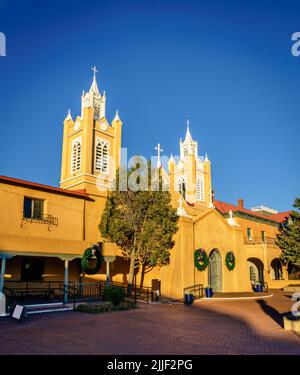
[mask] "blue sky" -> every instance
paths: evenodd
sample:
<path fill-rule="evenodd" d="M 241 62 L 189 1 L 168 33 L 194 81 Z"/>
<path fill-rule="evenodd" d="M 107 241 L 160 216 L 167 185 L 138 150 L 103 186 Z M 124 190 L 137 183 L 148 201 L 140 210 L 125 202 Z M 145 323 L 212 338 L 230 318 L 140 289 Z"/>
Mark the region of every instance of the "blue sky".
<path fill-rule="evenodd" d="M 149 157 L 154 154 L 154 146 L 160 141 L 166 155 L 179 153 L 179 138 L 185 135 L 185 120 L 190 119 L 192 136 L 199 141 L 199 151 L 202 156 L 207 152 L 212 163 L 213 185 L 217 199 L 235 203 L 237 198 L 244 198 L 246 206 L 265 204 L 281 211 L 289 209 L 299 192 L 300 88 L 300 59 L 291 55 L 291 35 L 300 29 L 300 1 L 150 1 L 0 0 L 0 31 L 5 33 L 7 40 L 7 57 L 0 57 L 0 132 L 2 141 L 0 151 L 0 174 L 55 185 L 59 185 L 62 135 L 62 123 L 70 107 L 73 115 L 80 114 L 80 94 L 91 86 L 92 75 L 91 66 L 98 66 L 98 83 L 101 91 L 105 90 L 107 97 L 107 117 L 111 122 L 117 108 L 123 123 L 123 146 L 128 148 L 129 155 L 140 154 Z"/>

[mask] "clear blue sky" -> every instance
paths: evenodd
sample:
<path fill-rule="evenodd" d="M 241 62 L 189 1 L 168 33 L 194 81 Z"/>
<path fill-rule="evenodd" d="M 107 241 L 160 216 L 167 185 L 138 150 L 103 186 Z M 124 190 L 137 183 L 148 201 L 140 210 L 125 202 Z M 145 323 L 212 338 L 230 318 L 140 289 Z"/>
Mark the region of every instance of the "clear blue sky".
<path fill-rule="evenodd" d="M 198 140 L 200 156 L 207 152 L 212 162 L 213 184 L 217 199 L 233 203 L 240 197 L 244 198 L 246 206 L 265 204 L 281 211 L 289 209 L 299 192 L 300 88 L 300 58 L 293 57 L 290 50 L 292 45 L 291 34 L 300 30 L 300 1 L 229 1 L 132 1 L 0 0 L 0 31 L 7 35 L 7 57 L 0 57 L 0 128 L 1 132 L 0 163 L 0 174 L 55 185 L 59 185 L 62 135 L 62 123 L 70 107 L 73 115 L 80 113 L 80 97 L 83 89 L 89 89 L 92 78 L 91 66 L 98 66 L 98 83 L 101 91 L 106 90 L 108 120 L 112 121 L 117 107 L 123 123 L 123 146 L 129 148 L 129 154 L 141 154 L 149 157 L 154 154 L 154 147 L 159 141 L 167 155 L 179 153 L 179 138 L 185 136 L 185 120 L 190 119 L 192 136 Z"/>

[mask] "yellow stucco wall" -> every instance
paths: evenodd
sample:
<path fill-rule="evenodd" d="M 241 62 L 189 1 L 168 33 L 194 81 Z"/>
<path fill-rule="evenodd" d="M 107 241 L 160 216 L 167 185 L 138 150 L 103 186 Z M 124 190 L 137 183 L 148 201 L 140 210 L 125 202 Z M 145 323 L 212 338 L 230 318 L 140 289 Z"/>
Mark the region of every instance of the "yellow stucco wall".
<path fill-rule="evenodd" d="M 22 256 L 47 256 L 47 274 L 55 274 L 57 278 L 62 278 L 62 260 L 80 258 L 86 248 L 102 241 L 98 227 L 105 204 L 107 193 L 99 188 L 110 184 L 120 163 L 120 155 L 122 131 L 122 123 L 117 114 L 110 125 L 106 118 L 95 119 L 92 106 L 83 108 L 82 116 L 77 116 L 75 122 L 69 115 L 64 122 L 60 188 L 71 190 L 85 190 L 91 199 L 86 199 L 15 183 L 0 182 L 0 256 L 15 256 L 8 261 L 8 270 L 17 278 L 20 270 L 18 260 Z M 169 163 L 169 173 L 163 172 L 170 177 L 170 187 L 173 207 L 178 208 L 180 195 L 176 190 L 176 177 L 186 174 L 188 185 L 187 190 L 187 199 L 192 205 L 183 200 L 182 205 L 185 215 L 180 217 L 178 231 L 174 237 L 175 245 L 171 252 L 170 264 L 161 268 L 156 267 L 145 274 L 144 285 L 151 286 L 151 279 L 161 279 L 162 294 L 174 298 L 181 298 L 184 288 L 197 284 L 209 285 L 209 269 L 201 272 L 194 268 L 194 250 L 204 248 L 208 255 L 216 248 L 220 254 L 222 267 L 221 275 L 223 292 L 239 292 L 251 290 L 247 259 L 252 258 L 260 259 L 264 265 L 264 277 L 270 287 L 279 288 L 289 284 L 286 268 L 283 269 L 284 280 L 271 280 L 270 268 L 272 260 L 279 257 L 280 248 L 269 244 L 248 244 L 245 240 L 247 228 L 251 228 L 253 238 L 261 238 L 261 232 L 265 231 L 266 237 L 275 238 L 277 231 L 276 225 L 236 216 L 235 220 L 239 226 L 232 226 L 217 210 L 210 208 L 212 196 L 211 164 L 207 157 L 203 160 L 203 170 L 197 169 L 196 152 L 190 154 L 181 164 Z M 58 226 L 52 226 L 39 222 L 22 221 L 24 197 L 44 200 L 45 213 L 58 219 Z M 113 280 L 126 282 L 129 266 L 121 251 L 113 244 L 103 244 L 103 255 L 117 257 L 110 267 Z M 108 174 L 95 172 L 95 140 L 98 136 L 110 142 L 109 155 L 113 162 Z M 80 170 L 72 173 L 71 166 L 72 141 L 78 137 L 82 137 Z M 204 201 L 197 201 L 195 185 L 197 172 L 204 175 Z M 236 257 L 236 268 L 230 272 L 224 264 L 227 251 L 233 251 Z M 106 268 L 104 263 L 98 275 L 87 277 L 91 280 L 105 279 Z M 72 267 L 71 278 L 76 279 L 79 267 Z M 139 283 L 141 273 L 136 277 Z M 75 127 L 76 121 L 80 126 Z"/>

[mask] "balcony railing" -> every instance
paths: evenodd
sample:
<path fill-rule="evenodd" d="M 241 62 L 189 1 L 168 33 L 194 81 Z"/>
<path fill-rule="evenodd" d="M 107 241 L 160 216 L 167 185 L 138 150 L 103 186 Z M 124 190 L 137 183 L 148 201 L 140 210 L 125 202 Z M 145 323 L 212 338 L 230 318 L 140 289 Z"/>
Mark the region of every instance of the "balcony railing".
<path fill-rule="evenodd" d="M 22 220 L 23 222 L 40 223 L 48 224 L 49 226 L 51 225 L 58 226 L 58 218 L 55 217 L 49 214 L 45 214 L 41 211 L 33 210 L 35 211 L 24 211 L 22 215 Z"/>
<path fill-rule="evenodd" d="M 265 244 L 270 245 L 276 246 L 276 242 L 275 244 L 276 238 L 270 237 L 264 237 L 266 238 L 258 237 L 252 237 L 250 238 L 244 238 L 244 244 L 249 245 Z"/>

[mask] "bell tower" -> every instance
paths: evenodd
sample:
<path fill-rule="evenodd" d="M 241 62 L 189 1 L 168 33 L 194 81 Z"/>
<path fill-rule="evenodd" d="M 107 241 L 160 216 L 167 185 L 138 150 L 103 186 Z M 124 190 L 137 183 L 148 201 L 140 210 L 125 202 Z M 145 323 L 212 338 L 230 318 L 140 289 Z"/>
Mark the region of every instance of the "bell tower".
<path fill-rule="evenodd" d="M 88 193 L 96 195 L 106 195 L 106 191 L 110 188 L 120 163 L 121 136 L 122 134 L 122 122 L 117 111 L 113 120 L 110 124 L 106 117 L 106 96 L 104 91 L 101 96 L 96 77 L 97 70 L 94 66 L 92 69 L 94 73 L 92 84 L 88 92 L 83 92 L 81 99 L 81 115 L 73 118 L 70 111 L 64 121 L 61 173 L 60 187 L 65 189 L 76 190 L 84 190 Z"/>
<path fill-rule="evenodd" d="M 171 185 L 174 186 L 174 189 L 181 193 L 183 199 L 190 203 L 205 207 L 206 208 L 211 206 L 212 187 L 211 180 L 211 164 L 207 155 L 204 157 L 198 156 L 198 142 L 192 138 L 189 121 L 187 119 L 187 126 L 186 135 L 184 141 L 180 140 L 180 157 L 178 162 L 176 162 L 172 155 L 169 162 L 169 174 L 171 181 Z"/>

